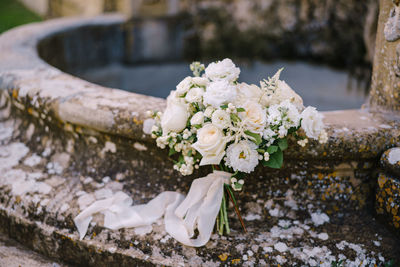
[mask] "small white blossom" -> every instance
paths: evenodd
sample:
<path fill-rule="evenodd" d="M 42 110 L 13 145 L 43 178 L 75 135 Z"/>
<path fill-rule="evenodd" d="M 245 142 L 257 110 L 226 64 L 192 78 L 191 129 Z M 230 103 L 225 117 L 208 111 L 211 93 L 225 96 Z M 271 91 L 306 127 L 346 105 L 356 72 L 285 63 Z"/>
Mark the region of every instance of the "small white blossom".
<path fill-rule="evenodd" d="M 270 128 L 266 128 L 263 132 L 263 139 L 264 139 L 268 141 L 268 145 L 272 144 L 275 140 L 275 138 L 274 138 L 277 134 L 272 130 Z"/>
<path fill-rule="evenodd" d="M 306 139 L 298 140 L 297 142 L 300 146 L 305 147 L 308 142 L 308 141 L 307 137 Z"/>
<path fill-rule="evenodd" d="M 326 144 L 328 140 L 328 136 L 326 131 L 324 130 L 322 130 L 319 136 L 319 143 L 324 144 L 325 142 Z"/>
<path fill-rule="evenodd" d="M 146 115 L 148 118 L 152 117 L 154 113 L 152 111 L 148 110 L 147 112 L 146 110 Z"/>
<path fill-rule="evenodd" d="M 267 152 L 265 152 L 263 156 L 263 157 L 266 162 L 269 161 L 270 157 L 270 154 Z"/>

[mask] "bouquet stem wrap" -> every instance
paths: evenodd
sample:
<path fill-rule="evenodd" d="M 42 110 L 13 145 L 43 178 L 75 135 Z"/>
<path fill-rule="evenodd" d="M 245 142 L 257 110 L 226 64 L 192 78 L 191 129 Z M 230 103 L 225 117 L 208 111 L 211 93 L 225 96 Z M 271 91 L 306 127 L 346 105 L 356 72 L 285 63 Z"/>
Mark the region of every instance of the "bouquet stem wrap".
<path fill-rule="evenodd" d="M 148 228 L 152 229 L 151 225 L 163 216 L 166 232 L 178 241 L 187 246 L 198 247 L 205 245 L 209 240 L 220 208 L 223 195 L 224 183 L 228 183 L 232 174 L 222 171 L 215 171 L 205 177 L 199 178 L 194 180 L 186 197 L 178 192 L 173 192 L 169 191 L 163 192 L 146 204 L 132 206 L 132 199 L 127 195 L 120 191 L 110 198 L 102 200 L 98 200 L 82 211 L 74 220 L 76 226 L 80 235 L 80 239 L 83 239 L 94 214 L 99 213 L 104 214 L 104 227 L 115 230 L 122 228 Z M 198 236 L 194 238 L 196 228 L 198 231 Z"/>

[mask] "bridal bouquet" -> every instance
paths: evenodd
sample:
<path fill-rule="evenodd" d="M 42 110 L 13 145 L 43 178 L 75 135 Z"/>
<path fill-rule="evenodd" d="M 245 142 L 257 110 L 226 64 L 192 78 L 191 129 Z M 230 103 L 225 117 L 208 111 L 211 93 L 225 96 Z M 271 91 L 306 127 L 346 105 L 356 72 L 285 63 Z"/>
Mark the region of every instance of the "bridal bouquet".
<path fill-rule="evenodd" d="M 161 193 L 148 203 L 140 205 L 132 205 L 133 200 L 124 192 L 118 192 L 112 197 L 96 201 L 80 213 L 74 220 L 79 232 L 81 240 L 86 235 L 93 213 L 104 213 L 104 226 L 111 229 L 118 229 L 126 227 L 134 227 L 138 234 L 152 232 L 152 224 L 163 217 L 166 232 L 184 245 L 199 247 L 209 242 L 215 223 L 220 234 L 230 233 L 227 213 L 228 199 L 231 200 L 244 229 L 244 225 L 239 212 L 233 192 L 243 189 L 245 175 L 252 172 L 258 164 L 272 168 L 280 168 L 283 163 L 283 152 L 288 146 L 287 137 L 292 136 L 300 146 L 306 146 L 309 137 L 325 144 L 328 138 L 321 116 L 314 107 L 304 108 L 302 99 L 283 81 L 279 79 L 282 68 L 270 78 L 260 82 L 260 86 L 238 82 L 240 71 L 229 58 L 210 64 L 206 67 L 198 62 L 194 62 L 190 67 L 193 72 L 193 77 L 187 77 L 181 81 L 167 99 L 167 106 L 164 112 L 156 111 L 149 111 L 149 118 L 144 122 L 143 130 L 157 140 L 157 147 L 169 149 L 169 155 L 175 159 L 174 169 L 185 175 L 189 175 L 200 166 L 211 165 L 214 171 L 203 178 L 198 178 L 193 181 L 187 196 L 177 192 L 166 191 Z"/>
<path fill-rule="evenodd" d="M 148 115 L 154 118 L 155 122 L 151 129 L 152 137 L 156 139 L 157 147 L 169 149 L 169 156 L 180 155 L 176 158 L 174 169 L 185 175 L 193 174 L 193 170 L 205 165 L 211 165 L 216 169 L 231 173 L 229 184 L 225 186 L 226 194 L 236 206 L 236 201 L 232 190 L 242 190 L 245 174 L 253 172 L 258 164 L 272 168 L 280 168 L 283 163 L 283 152 L 288 146 L 287 140 L 288 136 L 293 136 L 301 146 L 305 146 L 310 138 L 318 140 L 321 144 L 327 142 L 327 136 L 322 119 L 322 115 L 313 107 L 304 108 L 302 99 L 283 81 L 279 79 L 282 68 L 271 78 L 260 82 L 260 86 L 238 82 L 240 70 L 229 58 L 209 64 L 206 69 L 203 64 L 195 62 L 190 65 L 194 77 L 185 77 L 170 94 L 167 100 L 167 108 L 163 113 L 150 111 Z M 226 198 L 224 193 L 222 200 L 217 226 L 219 233 L 230 232 L 226 214 Z"/>

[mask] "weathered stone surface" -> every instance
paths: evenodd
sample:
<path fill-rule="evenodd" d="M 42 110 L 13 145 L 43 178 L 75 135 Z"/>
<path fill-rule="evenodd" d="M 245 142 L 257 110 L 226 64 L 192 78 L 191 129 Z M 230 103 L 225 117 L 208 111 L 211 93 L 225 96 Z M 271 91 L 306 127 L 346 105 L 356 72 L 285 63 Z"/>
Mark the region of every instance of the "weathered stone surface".
<path fill-rule="evenodd" d="M 385 171 L 385 172 L 394 174 L 396 177 L 400 177 L 400 148 L 396 147 L 394 148 L 389 149 L 382 154 L 381 159 L 381 164 Z"/>
<path fill-rule="evenodd" d="M 329 266 L 345 257 L 348 262 L 360 260 L 378 265 L 391 259 L 399 261 L 399 240 L 372 217 L 374 179 L 379 157 L 388 147 L 400 146 L 397 118 L 370 113 L 366 110 L 324 112 L 330 139 L 324 146 L 311 142 L 307 148 L 301 149 L 293 144 L 285 154 L 285 168 L 281 170 L 258 168 L 255 173 L 246 178 L 246 188 L 238 197 L 248 230 L 247 234 L 241 232 L 239 221 L 232 219 L 232 235 L 228 237 L 214 236 L 205 247 L 196 249 L 182 246 L 167 235 L 161 222 L 155 225 L 153 233 L 146 236 L 139 236 L 131 229 L 113 231 L 102 228 L 102 216 L 96 217 L 85 239 L 80 241 L 72 220 L 80 211 L 94 201 L 121 190 L 132 196 L 135 204 L 144 203 L 165 189 L 186 192 L 193 178 L 211 171 L 206 168 L 190 177 L 183 177 L 175 173 L 165 151 L 160 151 L 149 137 L 143 134 L 142 128 L 146 110 L 163 109 L 166 100 L 98 86 L 70 76 L 46 64 L 37 54 L 36 47 L 41 40 L 67 29 L 81 28 L 87 24 L 94 27 L 113 25 L 121 18 L 106 17 L 92 22 L 85 20 L 64 20 L 28 26 L 0 36 L 0 45 L 5 53 L 0 55 L 0 180 L 0 230 L 40 253 L 72 263 L 94 265 L 139 265 L 154 264 L 175 266 L 179 265 L 210 266 L 223 263 L 249 265 L 303 264 L 313 265 L 322 262 Z"/>
<path fill-rule="evenodd" d="M 2 234 L 0 234 L 0 266 L 9 267 L 18 267 L 22 266 L 39 267 L 61 267 L 65 265 L 53 261 L 35 252 L 29 250 L 24 247 L 20 244 L 10 239 Z"/>
<path fill-rule="evenodd" d="M 193 16 L 193 28 L 195 32 L 193 46 L 197 52 L 196 56 L 206 56 L 215 55 L 233 57 L 274 59 L 279 58 L 303 58 L 307 60 L 313 59 L 340 66 L 356 67 L 372 61 L 373 50 L 375 41 L 376 21 L 378 13 L 376 0 L 366 1 L 339 0 L 329 1 L 304 0 L 300 1 L 284 0 L 261 0 L 255 1 L 249 0 L 227 1 L 220 0 L 216 1 L 202 0 L 204 1 L 187 1 L 183 9 Z"/>
<path fill-rule="evenodd" d="M 375 55 L 374 59 L 370 102 L 369 102 L 371 109 L 379 110 L 398 111 L 400 110 L 400 74 L 399 70 L 400 66 L 400 52 L 398 48 L 400 41 L 395 38 L 393 39 L 389 38 L 388 33 L 385 35 L 385 25 L 388 25 L 386 31 L 396 33 L 400 29 L 396 29 L 398 22 L 394 25 L 390 26 L 390 14 L 395 11 L 395 6 L 391 0 L 380 0 L 380 13 L 377 34 Z M 397 14 L 399 11 L 397 7 Z"/>
<path fill-rule="evenodd" d="M 385 174 L 380 174 L 377 181 L 378 184 L 376 194 L 376 210 L 383 220 L 387 222 L 395 228 L 398 235 L 400 235 L 400 181 L 396 178 L 392 176 Z"/>

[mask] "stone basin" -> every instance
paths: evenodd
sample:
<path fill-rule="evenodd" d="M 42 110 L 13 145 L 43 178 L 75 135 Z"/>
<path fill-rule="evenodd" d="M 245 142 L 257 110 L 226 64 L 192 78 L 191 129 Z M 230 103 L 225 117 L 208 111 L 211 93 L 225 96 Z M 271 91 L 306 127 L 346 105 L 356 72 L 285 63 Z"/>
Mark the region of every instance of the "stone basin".
<path fill-rule="evenodd" d="M 152 234 L 142 236 L 129 229 L 114 231 L 102 228 L 102 216 L 96 217 L 86 236 L 81 242 L 72 220 L 81 210 L 97 199 L 107 197 L 120 189 L 128 193 L 137 204 L 146 202 L 162 191 L 177 190 L 186 193 L 192 179 L 211 171 L 206 168 L 188 177 L 183 177 L 172 170 L 172 161 L 168 159 L 167 153 L 156 148 L 154 141 L 142 131 L 146 110 L 162 110 L 165 106 L 164 99 L 103 87 L 83 80 L 66 73 L 90 65 L 105 65 L 124 58 L 123 50 L 114 47 L 123 46 L 126 36 L 125 19 L 117 14 L 92 18 L 59 19 L 20 27 L 0 36 L 0 189 L 0 231 L 39 253 L 71 264 L 104 266 L 119 265 L 217 266 L 222 265 L 299 265 L 334 264 L 366 261 L 379 265 L 393 261 L 400 262 L 400 240 L 395 234 L 399 232 L 375 218 L 374 205 L 376 183 L 380 157 L 387 148 L 400 145 L 397 113 L 381 112 L 370 112 L 367 108 L 324 112 L 330 142 L 324 145 L 312 142 L 304 149 L 293 144 L 285 154 L 285 167 L 279 171 L 261 168 L 247 178 L 245 190 L 237 196 L 249 233 L 243 233 L 235 216 L 231 211 L 232 234 L 226 237 L 214 236 L 204 248 L 192 248 L 181 245 L 165 233 L 162 223 L 154 225 Z"/>

